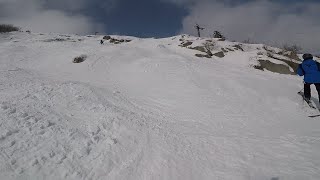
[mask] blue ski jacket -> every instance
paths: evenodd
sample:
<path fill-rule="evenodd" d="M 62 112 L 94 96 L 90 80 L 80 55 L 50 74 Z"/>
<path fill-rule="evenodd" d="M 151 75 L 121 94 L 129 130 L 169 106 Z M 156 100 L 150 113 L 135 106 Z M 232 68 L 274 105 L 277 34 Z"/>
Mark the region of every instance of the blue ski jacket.
<path fill-rule="evenodd" d="M 302 64 L 300 64 L 297 70 L 297 74 L 300 76 L 304 76 L 304 81 L 307 83 L 320 83 L 320 63 L 319 63 L 312 59 L 307 59 L 303 61 Z"/>

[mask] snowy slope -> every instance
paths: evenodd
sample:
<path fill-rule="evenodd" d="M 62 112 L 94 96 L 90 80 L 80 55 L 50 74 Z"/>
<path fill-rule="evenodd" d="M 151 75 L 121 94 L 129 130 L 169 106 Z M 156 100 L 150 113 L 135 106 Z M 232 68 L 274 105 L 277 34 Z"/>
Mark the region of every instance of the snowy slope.
<path fill-rule="evenodd" d="M 299 77 L 257 70 L 251 67 L 261 58 L 266 57 L 263 45 L 243 45 L 243 50 L 234 50 L 235 42 L 216 41 L 212 52 L 216 53 L 222 48 L 234 49 L 225 53 L 225 57 L 199 58 L 195 56 L 196 50 L 180 46 L 182 41 L 193 41 L 192 48 L 202 44 L 208 40 L 182 36 L 162 39 L 142 39 L 131 37 L 112 36 L 119 39 L 123 38 L 133 40 L 127 43 L 115 44 L 106 41 L 104 45 L 98 44 L 102 36 L 88 36 L 44 34 L 11 33 L 13 34 L 0 34 L 0 179 L 147 179 L 211 179 L 235 179 L 239 180 L 258 179 L 298 179 L 320 179 L 320 118 L 310 119 L 301 99 L 296 93 L 302 89 L 302 81 Z M 79 64 L 72 63 L 73 57 L 86 55 L 87 59 Z M 317 99 L 315 88 L 312 96 Z"/>

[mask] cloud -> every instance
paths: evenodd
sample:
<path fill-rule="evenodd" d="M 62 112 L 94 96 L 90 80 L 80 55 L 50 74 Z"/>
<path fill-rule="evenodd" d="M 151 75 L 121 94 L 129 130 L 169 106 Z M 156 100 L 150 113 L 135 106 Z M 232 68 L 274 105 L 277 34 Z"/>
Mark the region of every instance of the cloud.
<path fill-rule="evenodd" d="M 318 18 L 320 15 L 320 3 L 312 2 L 298 2 L 294 3 L 287 1 L 287 3 L 281 3 L 273 1 L 263 0 L 249 1 L 241 3 L 232 3 L 231 1 L 215 0 L 197 0 L 165 0 L 185 6 L 189 9 L 189 15 L 184 18 L 181 33 L 186 33 L 196 35 L 194 27 L 195 22 L 207 28 L 202 32 L 206 37 L 212 34 L 214 30 L 220 30 L 228 39 L 233 40 L 242 41 L 248 39 L 258 42 L 279 46 L 286 44 L 297 44 L 304 48 L 305 51 L 320 53 L 320 38 L 319 34 L 320 30 L 320 22 Z"/>
<path fill-rule="evenodd" d="M 104 31 L 103 25 L 87 16 L 83 15 L 80 11 L 85 8 L 89 0 L 57 0 L 53 1 L 33 0 L 0 0 L 0 22 L 13 24 L 22 28 L 38 32 L 46 32 L 69 33 L 80 33 L 78 34 L 92 33 L 96 31 Z"/>

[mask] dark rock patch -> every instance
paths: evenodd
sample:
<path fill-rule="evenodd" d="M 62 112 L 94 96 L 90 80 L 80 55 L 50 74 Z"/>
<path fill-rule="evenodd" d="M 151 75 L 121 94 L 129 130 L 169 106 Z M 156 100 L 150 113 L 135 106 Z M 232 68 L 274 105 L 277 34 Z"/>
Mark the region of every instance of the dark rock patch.
<path fill-rule="evenodd" d="M 219 52 L 218 52 L 214 54 L 213 55 L 213 56 L 217 56 L 217 57 L 221 58 L 225 57 L 225 54 L 221 51 Z"/>
<path fill-rule="evenodd" d="M 267 60 L 257 60 L 259 61 L 259 65 L 252 66 L 256 69 L 261 70 L 267 69 L 266 70 L 277 73 L 282 74 L 284 74 L 295 75 L 296 73 L 290 71 L 289 67 L 285 65 L 281 64 L 276 64 L 271 62 Z"/>
<path fill-rule="evenodd" d="M 198 46 L 194 47 L 191 47 L 189 48 L 195 50 L 206 53 L 206 48 L 203 46 Z"/>
<path fill-rule="evenodd" d="M 196 57 L 205 58 L 203 57 L 210 58 L 211 58 L 211 56 L 207 54 L 195 54 Z"/>
<path fill-rule="evenodd" d="M 86 55 L 80 55 L 82 56 L 75 57 L 73 61 L 73 63 L 81 63 L 85 61 L 87 57 Z"/>

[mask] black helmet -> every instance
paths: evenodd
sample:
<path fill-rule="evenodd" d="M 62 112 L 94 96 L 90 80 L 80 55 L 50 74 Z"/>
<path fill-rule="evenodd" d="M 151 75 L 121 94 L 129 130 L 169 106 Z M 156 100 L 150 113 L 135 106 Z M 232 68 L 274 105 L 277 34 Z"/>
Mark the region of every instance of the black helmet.
<path fill-rule="evenodd" d="M 303 54 L 303 56 L 302 56 L 304 60 L 309 59 L 313 59 L 313 56 L 310 54 Z"/>

